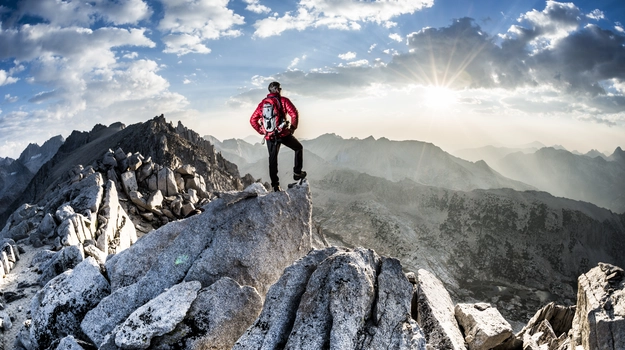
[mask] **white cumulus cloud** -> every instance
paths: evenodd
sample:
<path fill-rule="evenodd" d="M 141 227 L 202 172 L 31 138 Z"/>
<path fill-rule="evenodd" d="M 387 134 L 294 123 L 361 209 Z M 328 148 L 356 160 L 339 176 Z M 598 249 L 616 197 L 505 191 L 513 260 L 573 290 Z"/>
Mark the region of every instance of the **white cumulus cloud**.
<path fill-rule="evenodd" d="M 165 52 L 183 55 L 189 53 L 209 53 L 210 49 L 204 44 L 208 40 L 214 40 L 224 37 L 237 37 L 243 33 L 234 27 L 245 24 L 243 16 L 237 14 L 227 7 L 229 0 L 162 0 L 165 14 L 157 27 L 167 35 L 162 39 L 166 46 Z"/>
<path fill-rule="evenodd" d="M 138 57 L 138 53 L 136 52 L 130 52 L 125 54 L 124 53 L 123 58 L 130 59 L 134 59 Z"/>
<path fill-rule="evenodd" d="M 519 25 L 514 25 L 509 29 L 509 33 L 512 34 L 509 38 L 515 37 L 526 41 L 534 47 L 535 53 L 549 48 L 559 40 L 566 37 L 580 27 L 581 10 L 572 3 L 561 3 L 553 1 L 547 1 L 546 7 L 543 11 L 533 10 L 521 15 L 518 19 Z"/>
<path fill-rule="evenodd" d="M 246 6 L 246 10 L 256 13 L 261 14 L 263 13 L 267 13 L 272 12 L 270 8 L 264 5 L 260 4 L 260 0 L 245 0 L 243 1 L 249 5 Z"/>
<path fill-rule="evenodd" d="M 395 33 L 391 34 L 390 33 L 389 38 L 390 38 L 395 41 L 400 42 L 403 40 L 401 36 L 399 34 Z"/>
<path fill-rule="evenodd" d="M 17 101 L 18 99 L 18 97 L 17 96 L 13 96 L 10 94 L 6 94 L 4 97 L 5 101 L 10 102 L 8 103 L 13 103 Z"/>
<path fill-rule="evenodd" d="M 13 77 L 9 76 L 5 70 L 0 70 L 0 86 L 6 85 L 14 83 L 18 81 L 18 79 Z"/>
<path fill-rule="evenodd" d="M 368 66 L 369 63 L 368 60 L 364 59 L 360 60 L 354 61 L 353 62 L 349 62 L 348 61 L 347 66 L 354 67 L 361 67 Z"/>
<path fill-rule="evenodd" d="M 352 52 L 346 52 L 348 53 L 340 54 L 339 53 L 338 57 L 343 60 L 351 60 L 355 58 L 356 57 L 356 53 Z"/>
<path fill-rule="evenodd" d="M 287 30 L 303 30 L 309 27 L 325 27 L 333 29 L 352 30 L 357 30 L 361 28 L 361 23 L 372 22 L 380 24 L 388 28 L 396 25 L 391 19 L 404 14 L 411 14 L 422 9 L 433 5 L 433 0 L 375 0 L 366 2 L 353 0 L 300 0 L 295 16 L 292 11 L 286 12 L 281 18 L 278 13 L 255 23 L 255 37 L 266 37 L 274 35 L 278 35 Z"/>
<path fill-rule="evenodd" d="M 604 13 L 598 9 L 596 9 L 591 12 L 592 13 L 587 14 L 587 17 L 591 19 L 596 20 L 604 19 L 605 17 Z"/>

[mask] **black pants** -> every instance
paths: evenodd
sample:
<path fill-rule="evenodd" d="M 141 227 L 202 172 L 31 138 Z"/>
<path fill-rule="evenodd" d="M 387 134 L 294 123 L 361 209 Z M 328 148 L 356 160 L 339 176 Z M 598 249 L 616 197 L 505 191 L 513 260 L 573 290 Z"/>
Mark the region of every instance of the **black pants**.
<path fill-rule="evenodd" d="M 301 173 L 303 164 L 303 147 L 299 141 L 292 135 L 289 135 L 284 137 L 273 140 L 267 140 L 267 146 L 269 154 L 269 173 L 272 187 L 275 187 L 279 185 L 278 169 L 278 154 L 282 143 L 287 147 L 295 151 L 293 173 Z"/>

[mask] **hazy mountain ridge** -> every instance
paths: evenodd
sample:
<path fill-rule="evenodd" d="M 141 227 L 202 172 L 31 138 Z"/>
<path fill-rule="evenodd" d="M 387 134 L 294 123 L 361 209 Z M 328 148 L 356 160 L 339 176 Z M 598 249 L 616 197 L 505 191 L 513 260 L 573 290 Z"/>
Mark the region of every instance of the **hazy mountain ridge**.
<path fill-rule="evenodd" d="M 508 155 L 492 166 L 506 176 L 531 185 L 555 195 L 594 203 L 598 205 L 620 213 L 625 212 L 625 163 L 624 153 L 619 146 L 607 160 L 602 157 L 592 157 L 574 154 L 565 150 L 559 150 L 552 148 L 543 148 L 532 154 L 526 154 L 516 153 Z"/>
<path fill-rule="evenodd" d="M 469 190 L 479 188 L 496 188 L 507 187 L 519 190 L 533 189 L 533 187 L 504 177 L 482 162 L 472 163 L 453 156 L 433 144 L 416 141 L 392 141 L 385 138 L 375 139 L 371 137 L 364 139 L 345 139 L 333 134 L 324 134 L 312 140 L 301 140 L 305 153 L 305 167 L 311 179 L 320 179 L 333 170 L 349 169 L 385 178 L 392 181 L 399 181 L 406 178 L 427 185 L 463 190 Z M 267 148 L 259 144 L 252 145 L 242 140 L 229 140 L 215 144 L 220 152 L 234 161 L 243 169 L 257 177 L 267 178 L 266 168 Z M 281 152 L 279 160 L 281 177 L 287 176 L 292 163 L 292 153 L 284 147 L 285 152 Z"/>
<path fill-rule="evenodd" d="M 520 152 L 526 154 L 535 152 L 539 149 L 545 147 L 541 144 L 537 145 L 532 144 L 525 147 L 499 147 L 488 145 L 483 147 L 463 149 L 452 152 L 452 154 L 462 159 L 474 162 L 482 160 L 489 164 L 494 164 L 509 154 Z"/>
<path fill-rule="evenodd" d="M 529 144 L 516 147 L 509 147 L 488 145 L 482 147 L 461 149 L 451 152 L 454 156 L 473 162 L 476 162 L 482 160 L 492 166 L 508 155 L 515 153 L 531 154 L 543 148 L 548 147 L 539 142 L 534 142 Z M 608 152 L 601 152 L 595 149 L 592 149 L 584 154 L 575 150 L 570 152 L 576 155 L 584 156 L 592 158 L 599 157 L 608 160 L 612 160 Z M 558 145 L 551 146 L 551 148 L 568 151 L 565 147 Z"/>
<path fill-rule="evenodd" d="M 326 237 L 330 243 L 351 246 L 368 246 L 382 253 L 399 258 L 408 269 L 424 268 L 433 272 L 443 280 L 455 296 L 461 299 L 474 298 L 495 303 L 505 316 L 520 321 L 532 314 L 536 307 L 550 300 L 571 304 L 575 298 L 574 286 L 577 275 L 602 260 L 622 265 L 625 261 L 622 252 L 625 248 L 625 214 L 618 215 L 589 203 L 554 197 L 544 192 L 527 191 L 519 192 L 507 189 L 493 190 L 456 191 L 420 185 L 410 181 L 395 182 L 350 171 L 335 172 L 316 184 L 313 216 L 317 227 Z"/>

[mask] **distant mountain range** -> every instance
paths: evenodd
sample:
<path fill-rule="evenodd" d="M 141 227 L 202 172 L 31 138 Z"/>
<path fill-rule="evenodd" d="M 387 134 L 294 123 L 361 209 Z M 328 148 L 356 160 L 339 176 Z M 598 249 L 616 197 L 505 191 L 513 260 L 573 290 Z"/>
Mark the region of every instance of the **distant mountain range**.
<path fill-rule="evenodd" d="M 416 141 L 392 141 L 385 138 L 345 139 L 333 134 L 325 134 L 314 139 L 301 141 L 305 150 L 304 163 L 311 179 L 320 180 L 333 171 L 348 169 L 393 181 L 408 179 L 420 184 L 456 190 L 507 188 L 518 190 L 542 190 L 557 196 L 589 202 L 619 213 L 625 212 L 625 152 L 618 148 L 609 156 L 594 150 L 584 155 L 569 152 L 561 146 L 547 147 L 537 142 L 516 148 L 509 148 L 489 146 L 455 152 L 456 156 L 449 154 L 433 144 Z M 222 142 L 211 136 L 205 136 L 227 158 L 238 164 L 241 171 L 266 180 L 268 176 L 267 151 L 265 146 L 258 143 L 253 145 L 243 140 L 231 139 Z M 279 165 L 281 179 L 290 181 L 292 175 L 293 153 L 287 149 L 280 152 Z"/>
<path fill-rule="evenodd" d="M 497 171 L 506 177 L 520 181 L 557 196 L 590 202 L 620 213 L 625 212 L 625 181 L 621 180 L 625 177 L 625 163 L 622 149 L 618 147 L 610 156 L 593 149 L 585 154 L 574 151 L 570 152 L 560 146 L 546 147 L 535 147 L 541 144 L 534 144 L 529 147 L 509 148 L 488 146 L 479 148 L 461 150 L 454 152 L 456 156 L 473 161 L 483 160 Z"/>
<path fill-rule="evenodd" d="M 371 137 L 364 139 L 345 139 L 333 134 L 326 134 L 312 140 L 303 140 L 305 169 L 311 179 L 321 179 L 334 170 L 349 169 L 394 181 L 409 179 L 421 184 L 459 190 L 498 188 L 510 188 L 518 190 L 527 190 L 535 188 L 521 182 L 509 179 L 496 172 L 483 161 L 473 163 L 453 156 L 433 144 L 416 141 L 392 141 L 385 138 L 375 139 Z M 242 140 L 226 140 L 222 142 L 210 136 L 205 136 L 224 156 L 237 164 L 243 173 L 249 173 L 258 178 L 268 179 L 267 147 L 259 144 L 252 145 Z M 290 179 L 292 175 L 293 152 L 283 147 L 279 159 L 280 179 Z"/>
<path fill-rule="evenodd" d="M 576 155 L 568 151 L 551 148 L 543 148 L 531 154 L 515 153 L 510 154 L 493 164 L 493 167 L 507 177 L 518 180 L 549 192 L 554 195 L 593 203 L 602 207 L 607 208 L 619 213 L 625 212 L 625 152 L 619 147 L 606 159 L 600 156 L 592 158 L 585 155 Z"/>
<path fill-rule="evenodd" d="M 482 147 L 462 149 L 452 152 L 452 154 L 458 157 L 470 161 L 475 162 L 482 160 L 492 166 L 508 155 L 515 153 L 531 154 L 547 146 L 539 142 L 534 142 L 516 147 L 499 147 L 490 145 Z M 611 160 L 609 155 L 606 154 L 595 149 L 593 149 L 584 154 L 576 151 L 570 152 L 576 155 L 583 155 L 591 158 L 600 157 L 607 160 Z M 562 146 L 558 145 L 554 145 L 549 147 L 559 150 L 567 150 Z"/>

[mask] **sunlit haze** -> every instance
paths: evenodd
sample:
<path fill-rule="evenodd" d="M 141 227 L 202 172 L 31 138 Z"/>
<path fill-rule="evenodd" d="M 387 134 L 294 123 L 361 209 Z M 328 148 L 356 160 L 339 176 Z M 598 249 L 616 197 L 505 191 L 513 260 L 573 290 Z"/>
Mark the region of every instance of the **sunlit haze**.
<path fill-rule="evenodd" d="M 161 114 L 174 123 L 180 122 L 202 135 L 212 135 L 220 139 L 243 138 L 254 134 L 248 119 L 272 80 L 277 80 L 302 114 L 296 137 L 307 139 L 332 132 L 346 138 L 384 137 L 397 140 L 411 139 L 433 143 L 447 151 L 489 145 L 518 146 L 536 141 L 583 152 L 594 149 L 611 154 L 616 147 L 625 145 L 625 2 L 610 0 L 563 2 L 527 1 L 393 0 L 389 1 L 321 0 L 279 1 L 257 0 L 149 0 L 104 1 L 8 0 L 0 6 L 0 157 L 17 157 L 29 143 L 41 144 L 58 133 L 66 137 L 74 130 L 88 131 L 96 124 L 143 122 Z"/>

